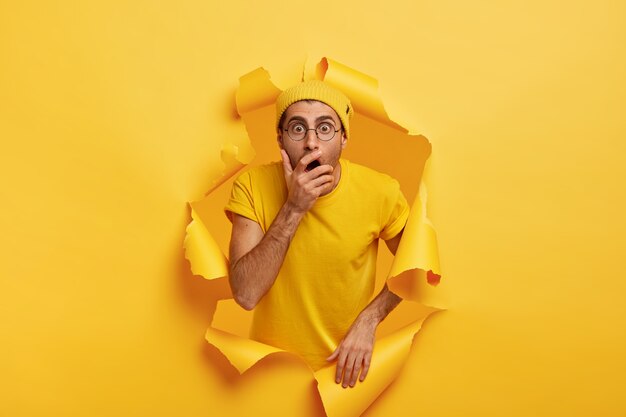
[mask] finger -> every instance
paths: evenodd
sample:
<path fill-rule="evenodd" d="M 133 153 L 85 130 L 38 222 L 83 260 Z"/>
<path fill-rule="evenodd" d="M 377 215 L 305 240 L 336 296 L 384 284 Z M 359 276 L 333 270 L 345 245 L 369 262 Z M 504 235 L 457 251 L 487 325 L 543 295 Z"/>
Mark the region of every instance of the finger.
<path fill-rule="evenodd" d="M 328 361 L 334 361 L 337 357 L 339 353 L 339 348 L 337 348 L 330 356 L 325 359 Z"/>
<path fill-rule="evenodd" d="M 361 355 L 357 355 L 355 359 L 354 368 L 350 377 L 350 387 L 354 387 L 362 367 L 363 362 L 363 358 Z"/>
<path fill-rule="evenodd" d="M 334 181 L 334 177 L 331 175 L 323 175 L 312 180 L 310 183 L 313 189 L 323 186 L 327 183 L 331 183 Z"/>
<path fill-rule="evenodd" d="M 345 388 L 348 386 L 353 370 L 355 366 L 355 358 L 354 354 L 350 354 L 346 360 L 346 364 L 344 370 L 343 380 L 342 387 Z"/>
<path fill-rule="evenodd" d="M 337 363 L 336 373 L 335 380 L 338 385 L 341 381 L 347 355 L 346 354 L 343 349 L 341 349 Z"/>
<path fill-rule="evenodd" d="M 325 174 L 331 174 L 334 170 L 334 168 L 330 165 L 321 165 L 311 170 L 306 172 L 305 175 L 309 178 L 315 178 Z"/>
<path fill-rule="evenodd" d="M 334 188 L 335 184 L 334 180 L 329 180 L 331 181 L 324 182 L 316 187 L 314 190 L 319 196 L 327 194 L 331 192 Z"/>
<path fill-rule="evenodd" d="M 363 369 L 361 373 L 360 380 L 362 382 L 363 382 L 369 370 L 371 361 L 371 354 L 367 354 L 369 355 L 365 355 L 363 362 Z"/>
<path fill-rule="evenodd" d="M 295 170 L 293 171 L 297 171 L 299 174 L 305 172 L 307 165 L 321 156 L 321 151 L 317 150 L 302 157 L 296 166 Z"/>
<path fill-rule="evenodd" d="M 281 149 L 281 154 L 285 176 L 292 175 L 293 171 L 290 160 L 288 155 L 284 149 Z"/>

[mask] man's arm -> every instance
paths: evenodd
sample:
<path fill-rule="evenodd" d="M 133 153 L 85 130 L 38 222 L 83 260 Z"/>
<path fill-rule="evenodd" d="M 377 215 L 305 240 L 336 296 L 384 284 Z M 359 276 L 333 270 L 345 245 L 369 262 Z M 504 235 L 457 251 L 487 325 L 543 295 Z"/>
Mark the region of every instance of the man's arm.
<path fill-rule="evenodd" d="M 404 228 L 403 228 L 396 236 L 386 241 L 385 242 L 387 246 L 391 253 L 395 256 L 398 247 L 403 234 Z"/>
<path fill-rule="evenodd" d="M 258 302 L 273 284 L 284 259 L 286 252 L 303 214 L 294 211 L 288 205 L 284 205 L 265 235 L 258 223 L 234 213 L 230 250 L 230 266 L 229 281 L 233 292 L 233 296 L 237 303 L 247 310 L 253 309 Z"/>
<path fill-rule="evenodd" d="M 322 192 L 327 190 L 330 183 L 332 187 L 332 166 L 322 165 L 308 172 L 305 169 L 308 164 L 321 155 L 315 152 L 307 155 L 300 160 L 295 169 L 292 169 L 287 154 L 282 151 L 283 167 L 289 193 L 287 200 L 265 234 L 257 223 L 234 213 L 230 247 L 229 281 L 235 301 L 247 310 L 253 309 L 266 292 L 271 288 L 277 276 L 291 241 L 303 216 L 312 206 Z"/>
<path fill-rule="evenodd" d="M 388 289 L 386 283 L 380 293 L 361 311 L 336 349 L 326 360 L 331 361 L 337 360 L 336 376 L 335 381 L 339 384 L 343 378 L 343 387 L 354 386 L 358 376 L 361 383 L 365 378 L 369 369 L 373 348 L 376 329 L 379 323 L 399 304 L 402 299 Z M 403 230 L 398 235 L 386 241 L 389 250 L 395 255 L 399 243 L 402 236 Z"/>

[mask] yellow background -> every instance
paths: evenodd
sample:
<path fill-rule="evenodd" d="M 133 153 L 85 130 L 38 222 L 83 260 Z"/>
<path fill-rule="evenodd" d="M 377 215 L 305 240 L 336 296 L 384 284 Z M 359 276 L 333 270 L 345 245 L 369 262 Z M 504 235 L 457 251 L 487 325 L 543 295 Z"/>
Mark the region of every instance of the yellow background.
<path fill-rule="evenodd" d="M 253 371 L 238 380 L 224 363 L 215 363 L 203 337 L 213 311 L 210 283 L 191 275 L 182 251 L 184 229 L 190 218 L 186 202 L 199 199 L 222 168 L 218 154 L 223 141 L 245 141 L 245 132 L 234 111 L 234 93 L 239 76 L 263 65 L 282 87 L 295 82 L 307 56 L 316 61 L 325 55 L 379 79 L 389 115 L 428 137 L 433 145 L 429 178 L 429 214 L 438 231 L 443 278 L 452 292 L 449 310 L 430 319 L 418 335 L 403 373 L 366 414 L 372 416 L 623 416 L 626 412 L 626 302 L 622 260 L 626 247 L 626 119 L 626 7 L 619 1 L 452 2 L 448 1 L 389 2 L 325 1 L 298 4 L 274 0 L 262 3 L 117 1 L 1 1 L 0 6 L 0 385 L 0 414 L 9 416 L 262 415 L 291 415 L 313 415 L 309 377 L 303 367 L 281 365 L 269 377 Z"/>

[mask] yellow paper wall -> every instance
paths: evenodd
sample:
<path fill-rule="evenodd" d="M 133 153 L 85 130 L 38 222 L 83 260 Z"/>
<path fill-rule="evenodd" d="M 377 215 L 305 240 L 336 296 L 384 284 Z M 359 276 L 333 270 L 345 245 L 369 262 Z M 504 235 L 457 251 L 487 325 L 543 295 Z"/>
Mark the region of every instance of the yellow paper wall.
<path fill-rule="evenodd" d="M 226 362 L 215 362 L 203 337 L 215 306 L 209 302 L 212 284 L 192 275 L 183 256 L 182 241 L 190 215 L 186 202 L 199 199 L 221 169 L 220 150 L 222 142 L 244 143 L 246 133 L 233 108 L 238 77 L 261 65 L 267 69 L 282 88 L 297 81 L 307 54 L 313 63 L 326 55 L 379 79 L 389 116 L 429 138 L 433 146 L 429 175 L 429 216 L 437 229 L 443 278 L 452 292 L 447 311 L 432 317 L 420 332 L 401 376 L 367 412 L 367 416 L 624 416 L 626 376 L 626 282 L 621 262 L 626 250 L 626 111 L 626 6 L 618 1 L 439 2 L 321 2 L 299 5 L 271 0 L 260 5 L 189 1 L 165 2 L 7 2 L 0 2 L 0 372 L 0 416 L 319 415 L 306 369 L 280 364 L 270 376 L 253 370 L 238 379 Z"/>

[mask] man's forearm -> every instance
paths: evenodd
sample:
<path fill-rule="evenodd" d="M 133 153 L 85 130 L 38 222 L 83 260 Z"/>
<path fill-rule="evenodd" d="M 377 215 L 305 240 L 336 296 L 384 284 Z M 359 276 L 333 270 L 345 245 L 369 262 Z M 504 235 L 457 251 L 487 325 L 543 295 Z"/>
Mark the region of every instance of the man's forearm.
<path fill-rule="evenodd" d="M 247 310 L 251 310 L 272 286 L 280 269 L 290 243 L 304 214 L 294 209 L 289 203 L 285 203 L 261 240 L 253 249 L 230 265 L 230 271 L 229 278 L 234 297 L 239 304 Z"/>
<path fill-rule="evenodd" d="M 386 283 L 381 291 L 361 312 L 355 321 L 360 321 L 377 326 L 400 302 L 402 298 L 390 291 Z"/>
<path fill-rule="evenodd" d="M 337 360 L 335 379 L 337 384 L 343 379 L 342 387 L 354 386 L 358 377 L 362 382 L 368 373 L 373 350 L 376 329 L 378 325 L 400 302 L 401 298 L 389 290 L 386 284 L 381 291 L 361 312 L 352 324 L 350 328 L 335 350 L 326 360 L 331 361 Z"/>

